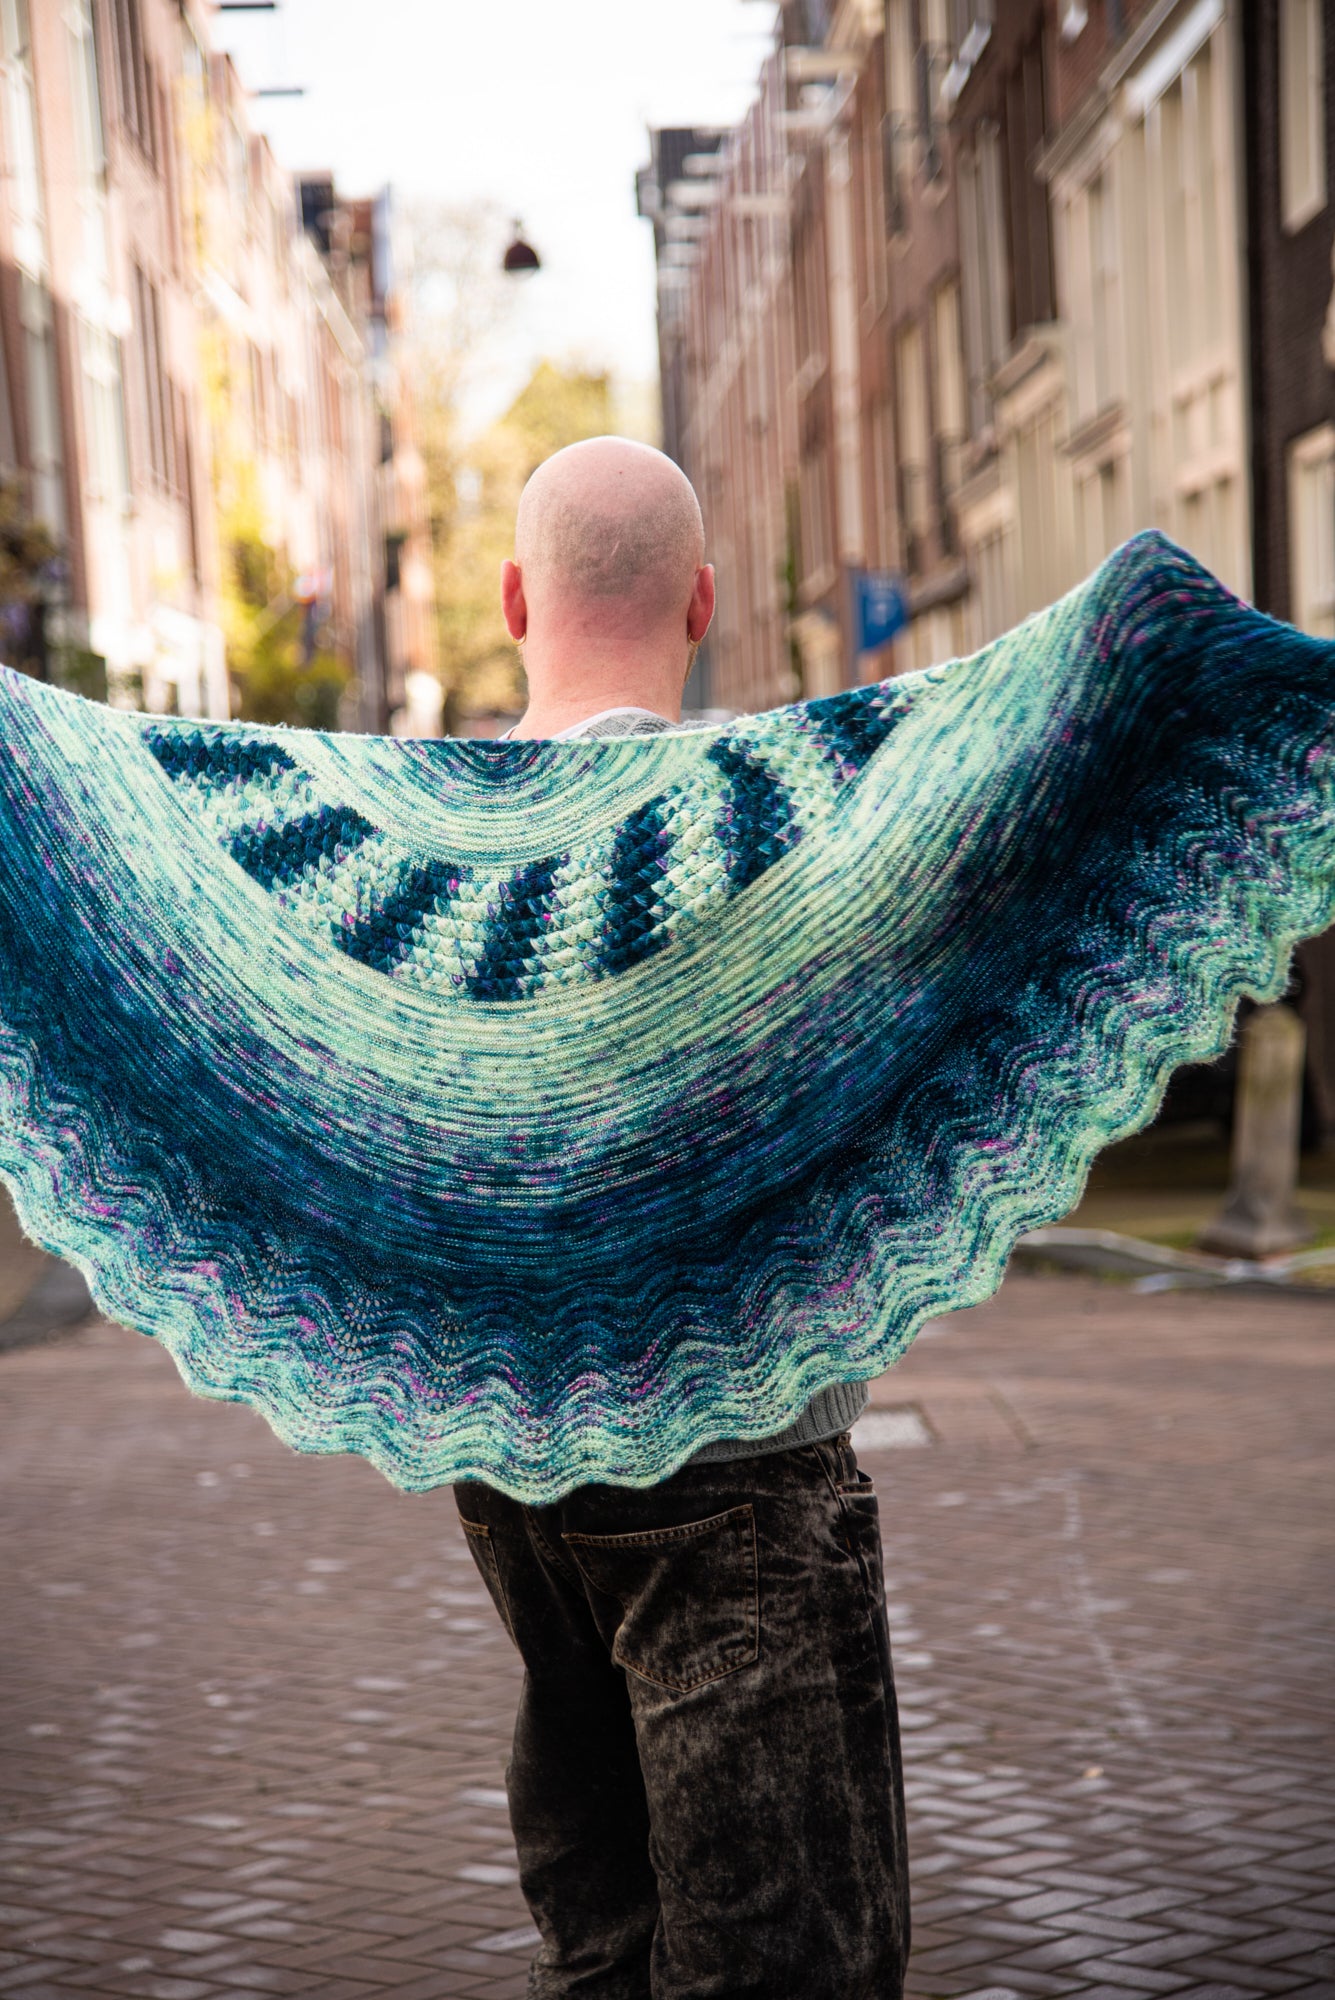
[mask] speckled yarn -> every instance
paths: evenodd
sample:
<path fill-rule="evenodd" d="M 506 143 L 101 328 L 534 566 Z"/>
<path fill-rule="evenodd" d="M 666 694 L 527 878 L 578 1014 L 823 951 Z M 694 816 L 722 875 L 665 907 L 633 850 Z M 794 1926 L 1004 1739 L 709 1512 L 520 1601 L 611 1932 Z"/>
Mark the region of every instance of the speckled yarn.
<path fill-rule="evenodd" d="M 362 1453 L 407 1490 L 474 1476 L 535 1502 L 594 1479 L 642 1486 L 667 1476 L 706 1440 L 772 1434 L 825 1385 L 885 1370 L 928 1316 L 987 1297 L 1018 1234 L 1070 1210 L 1097 1149 L 1149 1121 L 1174 1066 L 1224 1048 L 1239 994 L 1279 994 L 1295 941 L 1335 921 L 1335 648 L 1254 611 L 1161 533 L 1131 538 L 1080 586 L 971 658 L 700 732 L 573 742 L 408 742 L 124 714 L 0 671 L 0 1164 L 30 1235 L 83 1268 L 105 1312 L 164 1341 L 196 1392 L 252 1402 L 295 1448 Z"/>

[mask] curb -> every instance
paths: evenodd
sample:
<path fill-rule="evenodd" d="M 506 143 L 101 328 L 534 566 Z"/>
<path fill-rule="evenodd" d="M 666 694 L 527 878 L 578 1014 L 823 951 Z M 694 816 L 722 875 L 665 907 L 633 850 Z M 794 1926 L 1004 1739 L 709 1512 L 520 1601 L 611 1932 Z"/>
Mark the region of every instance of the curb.
<path fill-rule="evenodd" d="M 1267 1261 L 1212 1256 L 1205 1253 L 1178 1250 L 1114 1231 L 1057 1225 L 1028 1232 L 1017 1241 L 1013 1256 L 1020 1263 L 1055 1265 L 1060 1268 L 1131 1280 L 1134 1292 L 1246 1286 L 1335 1299 L 1335 1289 L 1330 1284 L 1303 1281 L 1308 1272 L 1335 1271 L 1335 1249 L 1309 1251 Z"/>

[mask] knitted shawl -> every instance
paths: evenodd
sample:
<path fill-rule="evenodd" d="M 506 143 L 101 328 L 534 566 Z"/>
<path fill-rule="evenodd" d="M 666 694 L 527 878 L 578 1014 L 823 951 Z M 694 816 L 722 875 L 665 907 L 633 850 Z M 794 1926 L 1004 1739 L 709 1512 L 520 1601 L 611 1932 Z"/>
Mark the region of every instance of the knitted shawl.
<path fill-rule="evenodd" d="M 404 1490 L 477 1477 L 536 1504 L 589 1480 L 643 1486 L 670 1476 L 703 1442 L 775 1433 L 824 1386 L 885 1371 L 927 1318 L 989 1296 L 1018 1235 L 1070 1211 L 1097 1150 L 1151 1120 L 1174 1067 L 1224 1050 L 1239 996 L 1278 997 L 1296 941 L 1335 922 L 1335 647 L 1257 612 L 1161 532 L 1127 540 L 1078 587 L 968 658 L 714 727 L 619 741 L 408 741 L 119 712 L 0 668 L 0 1166 L 29 1235 L 79 1266 L 106 1314 L 163 1341 L 193 1391 L 253 1403 L 292 1447 L 363 1454 Z"/>

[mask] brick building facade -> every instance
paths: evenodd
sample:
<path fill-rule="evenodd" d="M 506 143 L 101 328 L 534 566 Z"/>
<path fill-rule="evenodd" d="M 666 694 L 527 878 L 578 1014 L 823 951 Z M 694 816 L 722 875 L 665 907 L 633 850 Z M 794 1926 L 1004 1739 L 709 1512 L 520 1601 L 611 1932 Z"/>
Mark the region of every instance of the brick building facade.
<path fill-rule="evenodd" d="M 1256 0 L 1243 19 L 1243 61 L 1249 261 L 1248 322 L 1250 365 L 1253 596 L 1260 609 L 1307 629 L 1335 639 L 1335 0 Z M 1300 1003 L 1307 1029 L 1311 1091 L 1308 1120 L 1335 1134 L 1335 930 L 1306 945 L 1299 953 Z"/>
<path fill-rule="evenodd" d="M 782 318 L 771 344 L 792 344 L 789 390 L 798 425 L 793 610 L 766 653 L 765 687 L 783 689 L 794 636 L 813 681 L 856 678 L 847 573 L 863 563 L 902 571 L 911 615 L 893 662 L 910 668 L 985 640 L 1074 583 L 1139 524 L 1163 525 L 1241 591 L 1251 582 L 1240 29 L 1234 0 L 857 0 L 788 0 L 752 112 L 719 149 L 711 195 L 688 220 L 668 202 L 655 227 L 673 246 L 676 399 L 671 430 L 687 462 L 693 422 L 720 452 L 723 432 L 699 419 L 720 355 L 731 350 L 745 315 Z M 774 245 L 785 245 L 790 282 L 738 291 L 738 162 L 763 105 Z M 754 470 L 729 453 L 715 479 L 714 502 L 727 508 L 730 479 L 757 506 Z M 746 699 L 731 656 L 716 648 L 718 699 Z"/>
<path fill-rule="evenodd" d="M 720 576 L 720 641 L 713 652 L 712 700 L 742 710 L 932 663 L 980 645 L 1072 587 L 1138 527 L 1161 526 L 1241 594 L 1311 630 L 1335 633 L 1335 330 L 1331 0 L 862 0 L 785 0 L 757 102 L 766 105 L 773 255 L 788 258 L 762 291 L 745 283 L 733 253 L 742 128 L 722 141 L 717 196 L 678 243 L 673 306 L 686 351 L 674 435 L 701 495 Z M 749 457 L 710 399 L 724 359 L 762 343 L 793 360 L 777 391 L 796 424 L 793 460 Z M 737 522 L 778 522 L 784 480 L 789 613 L 757 625 L 739 568 Z M 1335 1132 L 1335 987 L 1326 940 L 1307 953 L 1309 1031 L 1321 1118 Z M 850 586 L 863 566 L 897 573 L 908 619 L 880 655 L 858 655 Z"/>
<path fill-rule="evenodd" d="M 1243 21 L 1243 68 L 1247 146 L 1247 225 L 1251 282 L 1248 290 L 1254 597 L 1259 607 L 1305 628 L 1335 637 L 1335 525 L 1331 497 L 1335 476 L 1335 71 L 1335 0 L 1257 0 Z M 1300 129 L 1288 130 L 1281 107 L 1302 96 Z"/>
<path fill-rule="evenodd" d="M 433 666 L 429 616 L 387 618 L 387 561 L 425 532 L 420 497 L 384 476 L 387 461 L 411 473 L 410 420 L 376 330 L 388 324 L 385 300 L 343 295 L 304 227 L 292 183 L 250 123 L 248 100 L 228 57 L 210 48 L 205 8 L 184 0 L 0 0 L 0 472 L 59 543 L 62 562 L 46 588 L 43 669 L 86 690 L 152 708 L 225 715 L 229 704 L 225 585 L 241 520 L 311 592 L 322 647 L 337 653 L 356 674 L 346 720 L 381 729 L 404 707 L 405 668 Z M 416 592 L 429 591 L 429 566 L 408 564 Z"/>
<path fill-rule="evenodd" d="M 745 121 L 730 135 L 680 130 L 655 133 L 651 163 L 638 179 L 639 210 L 653 221 L 658 259 L 664 444 L 690 471 L 708 519 L 713 557 L 729 581 L 687 693 L 690 706 L 708 708 L 726 685 L 729 699 L 759 707 L 795 692 L 790 623 L 796 436 L 790 387 L 793 376 L 792 267 L 783 127 L 786 110 L 781 58 L 775 53 L 762 71 L 757 99 Z M 706 260 L 707 283 L 692 282 L 692 270 L 698 258 Z"/>

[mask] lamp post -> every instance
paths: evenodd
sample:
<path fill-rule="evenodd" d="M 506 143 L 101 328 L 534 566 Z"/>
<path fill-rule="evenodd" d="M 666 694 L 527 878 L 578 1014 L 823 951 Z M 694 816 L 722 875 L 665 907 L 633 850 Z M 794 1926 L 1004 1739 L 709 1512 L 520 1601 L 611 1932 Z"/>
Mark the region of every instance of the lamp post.
<path fill-rule="evenodd" d="M 521 219 L 515 218 L 512 224 L 513 237 L 504 254 L 502 261 L 502 271 L 508 275 L 519 275 L 541 270 L 541 261 L 536 251 L 523 237 Z"/>

